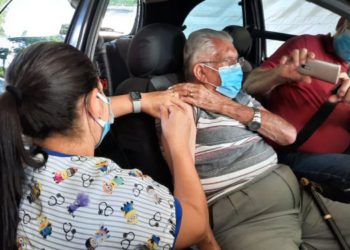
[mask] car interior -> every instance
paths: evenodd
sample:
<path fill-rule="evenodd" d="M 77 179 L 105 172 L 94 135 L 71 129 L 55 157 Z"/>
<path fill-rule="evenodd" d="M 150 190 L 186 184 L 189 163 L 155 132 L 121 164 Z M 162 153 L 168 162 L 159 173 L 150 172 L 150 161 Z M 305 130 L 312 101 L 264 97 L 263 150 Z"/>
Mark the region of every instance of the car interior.
<path fill-rule="evenodd" d="M 277 48 L 282 43 L 293 36 L 307 32 L 317 23 L 328 32 L 334 28 L 339 16 L 350 17 L 350 5 L 344 0 L 329 1 L 317 0 L 295 0 L 291 1 L 275 0 L 188 0 L 184 1 L 172 0 L 63 0 L 54 2 L 65 7 L 70 14 L 62 22 L 57 36 L 42 36 L 30 35 L 28 26 L 18 37 L 14 35 L 7 37 L 8 42 L 16 42 L 16 47 L 9 49 L 16 53 L 34 41 L 54 39 L 63 40 L 87 54 L 93 61 L 100 73 L 101 81 L 104 85 L 106 95 L 110 96 L 136 91 L 145 92 L 163 90 L 176 83 L 182 82 L 182 53 L 186 38 L 191 31 L 201 28 L 211 28 L 228 32 L 233 37 L 233 43 L 244 62 L 243 69 L 245 77 Z M 159 182 L 171 188 L 171 178 L 161 153 L 155 127 L 156 120 L 145 114 L 131 114 L 124 117 L 117 117 L 109 134 L 102 144 L 96 151 L 97 155 L 109 157 L 125 168 L 139 168 Z M 30 1 L 18 0 L 7 2 L 2 11 L 8 15 L 19 16 L 16 12 L 11 10 L 25 4 L 35 4 Z M 307 21 L 314 12 L 322 14 L 320 18 L 309 23 Z M 122 26 L 129 25 L 129 30 L 123 31 L 113 28 L 113 25 Z M 324 32 L 315 29 L 315 34 Z M 131 13 L 131 20 L 125 17 Z M 52 10 L 51 16 L 58 11 Z M 269 45 L 276 42 L 274 48 Z M 288 18 L 289 25 L 284 24 Z M 24 18 L 23 25 L 28 23 Z M 304 15 L 305 19 L 297 19 Z M 6 66 L 4 60 L 3 72 Z M 43 21 L 38 19 L 39 24 Z"/>
<path fill-rule="evenodd" d="M 112 95 L 126 94 L 132 91 L 146 92 L 153 91 L 164 90 L 174 84 L 183 82 L 182 67 L 182 53 L 186 39 L 181 29 L 171 24 L 159 23 L 155 23 L 146 26 L 139 31 L 129 40 L 123 37 L 119 39 L 105 43 L 104 46 L 106 51 L 99 65 L 109 65 L 103 68 L 109 82 L 115 83 L 124 78 L 120 83 L 116 85 L 112 84 Z M 110 135 L 101 146 L 100 152 L 104 155 L 122 164 L 128 164 L 123 167 L 133 167 L 141 169 L 156 180 L 171 188 L 171 177 L 165 162 L 161 154 L 155 127 L 155 119 L 145 114 L 131 114 L 116 119 L 112 126 Z M 252 39 L 248 30 L 243 27 L 232 25 L 224 28 L 234 39 L 234 45 L 237 49 L 240 56 L 248 58 L 251 47 Z M 247 75 L 253 68 L 251 63 L 246 59 L 243 65 L 244 74 Z M 127 53 L 119 47 L 128 47 Z M 114 147 L 118 148 L 117 152 Z"/>
<path fill-rule="evenodd" d="M 173 1 L 162 1 L 155 3 L 150 2 L 144 5 L 147 13 L 157 12 L 157 15 L 146 15 L 143 27 L 132 35 L 122 36 L 106 42 L 99 36 L 95 54 L 95 60 L 102 77 L 107 80 L 106 93 L 110 95 L 126 94 L 132 91 L 146 92 L 166 89 L 172 85 L 183 81 L 182 68 L 182 57 L 184 45 L 186 40 L 182 24 L 186 14 L 201 1 L 183 1 L 181 5 Z M 156 122 L 154 118 L 144 114 L 132 114 L 122 117 L 117 117 L 108 136 L 96 151 L 97 155 L 109 157 L 125 168 L 137 168 L 151 176 L 157 181 L 172 189 L 172 181 L 170 173 L 161 152 L 155 126 Z M 241 39 L 235 39 L 235 44 L 238 48 L 241 55 L 245 57 L 249 56 L 252 40 L 249 32 L 244 27 L 234 26 L 225 27 L 233 37 L 240 33 Z M 248 61 L 247 71 L 252 69 Z M 159 15 L 159 13 L 167 13 L 167 15 Z"/>
<path fill-rule="evenodd" d="M 319 34 L 333 31 L 340 15 L 350 20 L 350 0 L 290 0 L 166 0 L 51 0 L 65 3 L 71 10 L 71 16 L 58 25 L 59 35 L 36 38 L 35 35 L 26 37 L 27 31 L 20 30 L 22 35 L 5 38 L 18 46 L 8 48 L 0 43 L 0 57 L 2 65 L 0 72 L 0 96 L 5 88 L 4 75 L 9 62 L 10 52 L 17 52 L 31 43 L 27 41 L 56 40 L 70 44 L 83 52 L 90 57 L 99 72 L 106 96 L 127 94 L 133 91 L 148 92 L 165 90 L 175 84 L 184 82 L 183 67 L 183 50 L 188 36 L 192 31 L 202 28 L 210 28 L 227 32 L 233 39 L 233 44 L 242 60 L 243 80 L 284 42 L 295 36 L 308 33 Z M 159 135 L 159 121 L 144 113 L 116 117 L 108 133 L 102 143 L 95 151 L 95 155 L 109 158 L 125 169 L 138 169 L 158 182 L 173 190 L 172 177 L 162 153 Z M 105 21 L 112 16 L 108 21 L 111 25 L 130 26 L 128 31 L 121 31 L 105 25 Z M 0 14 L 9 6 L 15 8 L 17 3 L 32 0 L 12 0 L 0 9 Z M 310 30 L 317 23 L 318 29 Z M 130 20 L 126 18 L 131 12 L 132 16 Z M 4 11 L 11 15 L 11 9 Z M 112 19 L 120 15 L 122 19 Z M 3 31 L 0 26 L 0 39 Z M 299 19 L 305 14 L 305 20 Z M 5 18 L 0 16 L 0 22 Z M 292 13 L 286 17 L 287 12 Z"/>
<path fill-rule="evenodd" d="M 107 95 L 114 95 L 125 94 L 133 91 L 146 92 L 166 89 L 172 85 L 183 81 L 182 70 L 182 52 L 186 38 L 184 32 L 187 28 L 184 21 L 193 8 L 203 2 L 199 0 L 179 1 L 172 0 L 166 1 L 149 1 L 145 0 L 138 3 L 139 12 L 144 14 L 136 20 L 131 34 L 120 36 L 115 38 L 98 36 L 94 55 L 94 60 L 106 85 L 105 90 Z M 136 168 L 153 177 L 157 181 L 172 189 L 172 182 L 170 173 L 162 156 L 155 126 L 155 119 L 145 114 L 131 114 L 123 117 L 117 117 L 108 136 L 96 151 L 97 155 L 109 157 L 125 168 Z M 227 24 L 221 28 L 232 36 L 234 45 L 240 56 L 244 58 L 243 72 L 245 78 L 253 68 L 258 66 L 266 56 L 266 39 L 285 41 L 295 35 L 264 30 L 264 25 L 261 1 L 249 1 L 243 0 L 235 2 L 242 12 L 242 25 Z"/>

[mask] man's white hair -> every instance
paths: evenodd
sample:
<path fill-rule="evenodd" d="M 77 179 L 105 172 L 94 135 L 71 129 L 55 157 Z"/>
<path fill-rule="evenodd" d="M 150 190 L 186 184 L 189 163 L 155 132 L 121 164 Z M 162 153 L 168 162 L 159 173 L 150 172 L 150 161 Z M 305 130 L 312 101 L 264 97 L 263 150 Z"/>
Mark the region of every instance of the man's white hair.
<path fill-rule="evenodd" d="M 188 38 L 185 45 L 184 52 L 184 69 L 185 79 L 188 81 L 193 80 L 194 76 L 193 75 L 193 67 L 195 64 L 207 59 L 209 55 L 215 53 L 214 45 L 213 43 L 213 39 L 218 39 L 231 42 L 232 44 L 233 40 L 232 37 L 224 31 L 218 31 L 210 29 L 201 29 L 191 33 Z"/>

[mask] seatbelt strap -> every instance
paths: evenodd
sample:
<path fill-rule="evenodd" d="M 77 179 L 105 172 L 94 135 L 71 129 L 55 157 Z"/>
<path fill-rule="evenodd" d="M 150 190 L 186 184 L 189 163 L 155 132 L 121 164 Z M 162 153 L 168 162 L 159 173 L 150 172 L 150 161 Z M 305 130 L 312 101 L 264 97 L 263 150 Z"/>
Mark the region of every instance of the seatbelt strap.
<path fill-rule="evenodd" d="M 294 143 L 286 147 L 286 148 L 289 152 L 294 151 L 296 151 L 304 142 L 308 140 L 308 139 L 323 123 L 329 116 L 332 112 L 336 106 L 336 103 L 331 103 L 327 101 L 325 101 L 318 110 L 310 119 L 299 132 L 296 139 Z"/>

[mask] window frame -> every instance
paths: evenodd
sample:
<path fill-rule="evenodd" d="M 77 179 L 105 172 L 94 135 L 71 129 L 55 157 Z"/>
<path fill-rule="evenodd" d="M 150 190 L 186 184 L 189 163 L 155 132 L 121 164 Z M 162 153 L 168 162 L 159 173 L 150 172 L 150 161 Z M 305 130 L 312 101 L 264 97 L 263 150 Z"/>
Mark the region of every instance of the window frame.
<path fill-rule="evenodd" d="M 251 53 L 253 54 L 251 60 L 255 65 L 259 65 L 267 57 L 266 46 L 266 40 L 285 41 L 295 36 L 295 34 L 288 34 L 280 32 L 269 31 L 265 29 L 264 11 L 263 6 L 262 0 L 242 0 L 242 4 L 246 15 L 244 19 L 246 21 L 244 25 L 250 32 L 252 36 L 253 40 Z M 314 3 L 314 4 L 329 10 L 336 14 L 344 16 L 350 18 L 350 4 L 346 4 L 341 0 L 335 0 L 331 1 L 323 0 L 304 0 L 306 1 Z M 347 12 L 344 14 L 344 10 Z"/>

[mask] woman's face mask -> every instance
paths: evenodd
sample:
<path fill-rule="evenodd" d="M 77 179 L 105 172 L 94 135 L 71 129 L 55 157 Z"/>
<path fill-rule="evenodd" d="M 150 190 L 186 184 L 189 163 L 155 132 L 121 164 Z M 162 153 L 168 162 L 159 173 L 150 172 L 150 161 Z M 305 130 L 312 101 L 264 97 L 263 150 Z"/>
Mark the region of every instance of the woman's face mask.
<path fill-rule="evenodd" d="M 95 119 L 96 122 L 101 126 L 103 130 L 99 141 L 98 142 L 95 147 L 96 148 L 101 144 L 106 135 L 110 130 L 110 125 L 113 124 L 114 120 L 114 116 L 111 110 L 110 105 L 110 98 L 108 98 L 102 94 L 101 93 L 97 93 L 97 97 L 106 104 L 108 105 L 109 115 L 107 122 L 99 118 Z"/>
<path fill-rule="evenodd" d="M 240 90 L 242 85 L 243 75 L 242 67 L 241 67 L 240 63 L 238 63 L 231 65 L 218 68 L 218 70 L 209 66 L 205 64 L 202 64 L 209 68 L 213 70 L 218 72 L 221 80 L 221 85 L 219 86 L 213 85 L 215 84 L 209 83 L 209 84 L 216 87 L 216 91 L 230 98 L 235 98 L 238 93 Z"/>
<path fill-rule="evenodd" d="M 350 30 L 346 29 L 346 30 L 338 35 L 335 36 L 333 40 L 333 46 L 336 53 L 338 57 L 342 58 L 345 61 L 349 63 L 350 63 Z"/>

